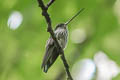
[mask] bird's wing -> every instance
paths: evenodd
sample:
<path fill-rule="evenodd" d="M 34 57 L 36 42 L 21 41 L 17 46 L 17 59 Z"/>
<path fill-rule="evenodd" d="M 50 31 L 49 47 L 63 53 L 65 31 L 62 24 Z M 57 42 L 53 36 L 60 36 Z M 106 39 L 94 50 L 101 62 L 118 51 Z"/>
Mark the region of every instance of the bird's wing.
<path fill-rule="evenodd" d="M 47 72 L 48 70 L 53 64 L 56 60 L 59 55 L 59 53 L 56 47 L 54 47 L 51 53 L 51 55 L 47 61 L 43 68 L 44 72 Z"/>
<path fill-rule="evenodd" d="M 52 38 L 50 37 L 47 42 L 46 46 L 46 50 L 43 60 L 42 67 L 41 65 L 42 69 L 48 61 L 53 52 L 54 46 L 54 42 Z"/>
<path fill-rule="evenodd" d="M 55 61 L 59 55 L 59 53 L 56 47 L 55 46 L 53 39 L 52 40 L 51 36 L 47 42 L 45 55 L 43 59 L 43 62 L 41 68 L 45 69 L 44 70 L 44 72 L 47 72 L 48 70 L 52 65 Z"/>
<path fill-rule="evenodd" d="M 43 62 L 41 68 L 44 68 L 44 72 L 47 72 L 48 70 L 55 61 L 59 55 L 59 53 L 56 47 L 55 46 L 54 42 L 52 38 L 53 37 L 50 37 L 47 42 L 45 56 L 44 54 Z M 56 37 L 58 40 L 59 43 L 59 39 L 62 37 L 59 35 L 63 34 L 59 32 L 54 34 L 56 35 Z"/>

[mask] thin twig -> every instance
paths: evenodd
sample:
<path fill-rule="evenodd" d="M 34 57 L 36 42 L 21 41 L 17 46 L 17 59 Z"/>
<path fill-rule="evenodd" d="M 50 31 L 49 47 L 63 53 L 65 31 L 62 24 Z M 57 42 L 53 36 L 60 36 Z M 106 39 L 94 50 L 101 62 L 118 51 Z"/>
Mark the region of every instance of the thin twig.
<path fill-rule="evenodd" d="M 51 4 L 52 6 L 52 2 L 53 4 L 55 0 L 50 0 L 48 4 L 46 5 L 48 6 L 45 6 L 42 0 L 38 0 L 39 6 L 40 8 L 41 6 L 42 12 L 43 17 L 44 16 L 46 21 L 48 25 L 47 30 L 50 34 L 54 41 L 56 46 L 58 49 L 61 55 L 61 58 L 64 64 L 65 69 L 68 76 L 68 80 L 73 80 L 73 79 L 70 73 L 68 64 L 66 59 L 65 58 L 63 49 L 61 47 L 58 42 L 56 37 L 52 28 L 51 19 L 47 11 L 50 6 Z"/>
<path fill-rule="evenodd" d="M 52 3 L 56 0 L 50 0 L 47 5 L 47 8 L 50 8 L 48 7 L 52 5 Z"/>

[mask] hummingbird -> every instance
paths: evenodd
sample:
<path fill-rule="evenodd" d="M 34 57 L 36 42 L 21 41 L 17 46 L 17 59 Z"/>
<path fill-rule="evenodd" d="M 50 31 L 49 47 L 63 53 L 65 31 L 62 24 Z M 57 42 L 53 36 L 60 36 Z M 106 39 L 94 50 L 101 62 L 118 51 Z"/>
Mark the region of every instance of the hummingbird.
<path fill-rule="evenodd" d="M 47 41 L 46 45 L 46 49 L 45 53 L 41 67 L 42 69 L 43 67 L 43 70 L 46 74 L 48 70 L 50 67 L 51 67 L 58 57 L 60 53 L 59 52 L 59 51 L 56 46 L 53 39 L 52 38 L 51 36 Z M 54 30 L 55 35 L 58 41 L 58 42 L 62 49 L 65 49 L 66 46 L 68 41 L 68 26 L 67 25 L 77 16 L 84 10 L 84 8 L 82 9 L 77 13 L 69 20 L 65 23 L 62 23 L 58 24 Z"/>

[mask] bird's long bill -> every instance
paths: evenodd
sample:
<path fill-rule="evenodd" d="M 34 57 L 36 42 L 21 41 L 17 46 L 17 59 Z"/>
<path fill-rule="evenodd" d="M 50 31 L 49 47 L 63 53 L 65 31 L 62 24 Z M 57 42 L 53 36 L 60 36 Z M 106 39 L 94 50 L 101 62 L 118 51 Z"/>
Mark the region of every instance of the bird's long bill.
<path fill-rule="evenodd" d="M 85 9 L 83 7 L 79 12 L 74 15 L 70 20 L 65 23 L 67 25 L 76 17 Z"/>

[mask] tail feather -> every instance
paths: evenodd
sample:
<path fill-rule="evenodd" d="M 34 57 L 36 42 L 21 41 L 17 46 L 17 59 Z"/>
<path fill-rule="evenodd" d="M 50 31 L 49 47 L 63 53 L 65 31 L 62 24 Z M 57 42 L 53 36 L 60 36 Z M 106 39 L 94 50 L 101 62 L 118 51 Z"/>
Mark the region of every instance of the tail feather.
<path fill-rule="evenodd" d="M 48 70 L 48 67 L 49 66 L 45 65 L 43 70 L 46 74 Z"/>

